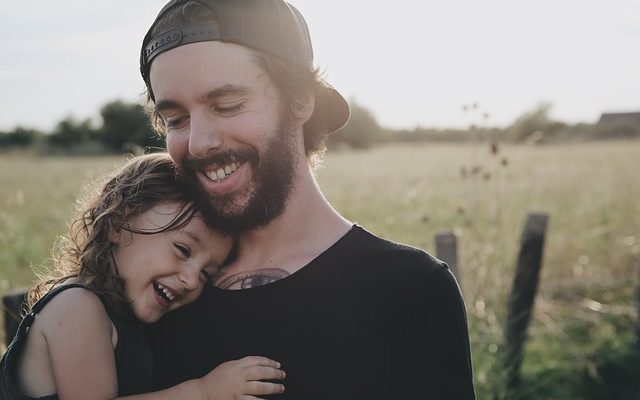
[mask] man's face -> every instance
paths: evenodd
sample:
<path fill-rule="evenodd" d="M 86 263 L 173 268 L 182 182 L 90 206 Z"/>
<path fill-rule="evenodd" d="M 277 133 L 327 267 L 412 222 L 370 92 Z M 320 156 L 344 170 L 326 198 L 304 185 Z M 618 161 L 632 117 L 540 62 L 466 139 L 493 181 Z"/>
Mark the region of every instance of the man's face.
<path fill-rule="evenodd" d="M 266 73 L 253 61 L 254 53 L 245 47 L 219 42 L 201 42 L 182 46 L 159 55 L 151 66 L 150 78 L 156 101 L 156 109 L 165 122 L 167 129 L 167 147 L 172 158 L 195 178 L 204 195 L 209 197 L 214 213 L 225 228 L 235 232 L 265 225 L 282 212 L 291 187 L 298 161 L 304 153 L 301 137 L 294 135 L 298 128 L 285 112 L 280 95 Z"/>

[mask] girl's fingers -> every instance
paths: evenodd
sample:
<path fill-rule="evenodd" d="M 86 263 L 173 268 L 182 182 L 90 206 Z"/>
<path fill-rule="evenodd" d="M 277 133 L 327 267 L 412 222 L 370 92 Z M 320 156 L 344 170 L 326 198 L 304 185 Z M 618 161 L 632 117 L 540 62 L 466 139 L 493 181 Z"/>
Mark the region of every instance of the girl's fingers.
<path fill-rule="evenodd" d="M 253 366 L 246 369 L 246 374 L 245 376 L 247 381 L 267 380 L 271 380 L 273 379 L 278 380 L 285 379 L 286 373 L 282 370 L 275 368 L 271 367 L 259 366 Z"/>
<path fill-rule="evenodd" d="M 246 394 L 257 395 L 262 395 L 275 394 L 284 393 L 285 389 L 284 385 L 275 383 L 267 382 L 255 381 L 251 381 L 246 383 Z"/>
<path fill-rule="evenodd" d="M 239 360 L 242 365 L 249 366 L 256 365 L 263 366 L 267 367 L 280 368 L 280 363 L 274 360 L 261 356 L 247 356 Z"/>

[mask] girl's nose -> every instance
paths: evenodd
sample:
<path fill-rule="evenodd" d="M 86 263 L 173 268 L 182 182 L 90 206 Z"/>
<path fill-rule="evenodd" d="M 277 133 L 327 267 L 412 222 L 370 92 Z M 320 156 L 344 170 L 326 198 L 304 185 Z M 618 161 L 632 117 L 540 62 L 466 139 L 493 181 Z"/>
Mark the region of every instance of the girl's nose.
<path fill-rule="evenodd" d="M 185 268 L 179 273 L 178 277 L 179 279 L 187 290 L 192 290 L 197 289 L 201 282 L 200 279 L 200 270 L 197 268 Z"/>

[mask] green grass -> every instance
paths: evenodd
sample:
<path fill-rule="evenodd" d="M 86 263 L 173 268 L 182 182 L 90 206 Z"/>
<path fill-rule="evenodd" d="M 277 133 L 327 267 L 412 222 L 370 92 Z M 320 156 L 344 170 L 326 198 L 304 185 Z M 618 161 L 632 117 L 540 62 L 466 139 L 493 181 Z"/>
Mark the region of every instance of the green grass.
<path fill-rule="evenodd" d="M 411 144 L 385 146 L 362 152 L 347 151 L 328 153 L 324 167 L 317 172 L 319 183 L 328 199 L 345 217 L 382 236 L 434 252 L 434 235 L 440 230 L 453 230 L 459 238 L 459 261 L 462 271 L 462 286 L 469 317 L 476 384 L 479 399 L 575 399 L 618 398 L 607 387 L 613 384 L 605 371 L 629 364 L 634 355 L 623 350 L 630 348 L 635 316 L 634 296 L 640 262 L 640 141 L 615 141 L 553 146 L 502 146 L 498 154 L 491 154 L 488 145 Z M 12 288 L 28 285 L 33 278 L 33 268 L 47 258 L 55 237 L 65 232 L 75 197 L 92 179 L 122 162 L 122 158 L 60 158 L 0 154 L 0 295 Z M 523 365 L 523 389 L 517 393 L 505 394 L 499 360 L 502 347 L 502 328 L 523 224 L 529 211 L 549 212 L 550 217 L 541 279 Z M 591 393 L 606 393 L 599 396 L 586 394 L 584 387 L 592 388 Z M 610 361 L 604 354 L 620 354 L 619 358 Z"/>
<path fill-rule="evenodd" d="M 99 175 L 114 168 L 119 159 L 112 158 L 74 158 L 40 157 L 28 155 L 0 155 L 0 230 L 0 291 L 29 284 L 33 276 L 32 267 L 42 263 L 49 255 L 50 249 L 56 237 L 66 232 L 66 225 L 72 214 L 75 199 L 80 193 L 84 185 L 88 184 Z"/>

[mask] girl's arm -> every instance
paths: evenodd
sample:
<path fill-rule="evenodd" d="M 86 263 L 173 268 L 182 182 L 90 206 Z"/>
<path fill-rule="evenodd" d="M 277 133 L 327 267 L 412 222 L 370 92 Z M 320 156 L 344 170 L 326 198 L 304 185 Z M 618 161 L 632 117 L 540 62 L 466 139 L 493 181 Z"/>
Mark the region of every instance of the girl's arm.
<path fill-rule="evenodd" d="M 71 288 L 59 294 L 49 302 L 36 318 L 47 345 L 48 354 L 57 393 L 60 399 L 68 400 L 83 399 L 111 399 L 116 397 L 118 385 L 115 363 L 114 347 L 116 340 L 112 340 L 115 329 L 100 299 L 90 291 L 82 288 Z"/>
<path fill-rule="evenodd" d="M 197 399 L 208 400 L 228 400 L 235 399 L 250 400 L 259 399 L 253 395 L 261 395 L 276 394 L 284 392 L 284 385 L 261 381 L 266 379 L 273 380 L 285 379 L 285 373 L 281 370 L 278 362 L 264 357 L 254 356 L 244 357 L 244 358 L 223 363 L 202 378 L 187 381 L 162 391 L 139 395 L 122 397 L 118 399 L 135 400 L 173 400 L 178 399 L 193 400 Z"/>
<path fill-rule="evenodd" d="M 117 375 L 115 364 L 114 347 L 117 342 L 113 325 L 100 299 L 90 291 L 80 288 L 72 288 L 56 296 L 38 316 L 39 323 L 47 344 L 50 362 L 58 395 L 61 400 L 91 399 L 100 400 L 116 399 L 118 390 Z M 261 381 L 265 380 L 283 379 L 285 375 L 277 362 L 264 357 L 253 356 L 223 363 L 202 378 L 190 380 L 165 390 L 141 395 L 129 396 L 119 399 L 136 400 L 156 399 L 161 400 L 200 400 L 257 399 L 252 395 L 259 395 L 283 393 L 284 385 Z"/>

